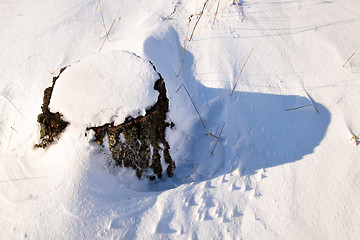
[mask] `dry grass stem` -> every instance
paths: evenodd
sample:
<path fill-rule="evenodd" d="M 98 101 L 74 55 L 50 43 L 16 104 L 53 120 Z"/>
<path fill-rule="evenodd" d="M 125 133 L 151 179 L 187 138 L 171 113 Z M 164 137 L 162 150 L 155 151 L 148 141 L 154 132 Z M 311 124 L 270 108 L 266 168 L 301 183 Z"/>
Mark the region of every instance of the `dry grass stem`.
<path fill-rule="evenodd" d="M 206 0 L 200 13 L 195 24 L 190 37 L 189 41 L 191 41 L 195 30 L 197 25 L 199 22 L 203 14 L 208 2 L 208 0 Z"/>
<path fill-rule="evenodd" d="M 223 129 L 225 125 L 225 121 L 222 127 L 219 135 L 216 142 L 213 150 L 211 154 L 213 155 L 218 142 L 221 136 Z"/>
<path fill-rule="evenodd" d="M 173 10 L 172 13 L 171 13 L 167 16 L 162 18 L 162 20 L 166 20 L 170 18 L 176 11 L 177 7 L 176 9 L 176 5 L 175 5 Z"/>
<path fill-rule="evenodd" d="M 358 140 L 360 136 L 360 134 L 357 136 L 354 134 L 350 140 L 350 141 L 353 140 L 355 141 L 353 143 L 357 145 L 358 145 Z"/>
<path fill-rule="evenodd" d="M 287 111 L 291 111 L 303 108 L 307 107 L 311 107 L 312 105 L 313 104 L 310 104 L 302 106 L 289 109 L 285 110 Z"/>
<path fill-rule="evenodd" d="M 207 14 L 207 16 L 210 14 L 211 10 L 214 5 L 214 2 L 215 4 L 216 0 L 211 0 L 210 4 L 207 6 L 210 6 L 206 9 L 208 9 Z"/>
<path fill-rule="evenodd" d="M 211 136 L 217 139 L 218 139 L 218 136 L 216 136 L 212 133 L 210 132 L 204 135 L 209 136 Z"/>
<path fill-rule="evenodd" d="M 119 19 L 120 22 L 120 15 L 119 17 L 121 9 L 125 1 L 126 0 L 123 0 L 121 4 L 117 14 L 115 18 L 114 18 L 112 23 L 108 31 L 107 33 L 106 31 L 106 36 L 99 50 L 99 52 L 101 51 L 105 43 L 106 39 L 109 40 L 108 36 L 113 26 L 117 19 Z M 104 24 L 105 32 L 106 30 L 105 26 Z M 100 4 L 100 0 L 99 0 L 99 2 Z M 102 13 L 101 14 L 102 16 Z"/>
<path fill-rule="evenodd" d="M 310 104 L 302 106 L 289 109 L 285 110 L 287 111 L 291 111 L 300 109 L 308 107 L 313 107 L 314 109 L 317 113 L 319 112 L 317 108 L 315 106 L 312 100 L 312 99 L 307 92 L 305 92 L 307 96 L 308 100 L 309 98 Z"/>
<path fill-rule="evenodd" d="M 344 68 L 345 66 L 355 54 L 357 52 L 354 52 L 347 60 L 343 65 Z"/>
<path fill-rule="evenodd" d="M 11 128 L 12 130 L 10 135 L 8 144 L 7 148 L 8 150 L 11 142 L 13 133 L 15 129 L 14 128 L 15 125 L 17 120 L 18 114 L 16 114 L 16 115 L 13 126 Z"/>
<path fill-rule="evenodd" d="M 185 86 L 184 84 L 181 84 L 179 88 L 177 89 L 176 93 L 178 93 L 178 91 L 179 91 L 181 87 L 183 87 L 187 93 L 196 111 L 199 117 L 204 128 L 206 129 L 206 127 L 203 121 L 197 108 L 196 107 L 196 106 L 189 92 Z"/>
<path fill-rule="evenodd" d="M 214 17 L 213 21 L 212 26 L 213 27 L 216 20 L 217 15 L 220 3 L 220 0 L 218 2 L 218 3 L 216 11 Z"/>
<path fill-rule="evenodd" d="M 105 21 L 103 15 L 101 4 L 101 2 L 102 1 L 98 0 L 99 4 L 99 7 L 102 20 L 104 31 L 105 29 L 105 35 L 106 33 L 105 38 L 108 38 L 108 32 L 105 25 Z"/>
<path fill-rule="evenodd" d="M 188 0 L 180 10 L 176 16 L 175 16 L 174 20 L 176 20 L 179 16 L 180 14 L 186 6 L 191 0 Z"/>
<path fill-rule="evenodd" d="M 8 97 L 4 96 L 11 104 L 17 111 L 22 117 L 26 122 L 26 119 L 22 113 L 20 111 L 15 105 Z"/>
<path fill-rule="evenodd" d="M 319 112 L 317 108 L 316 108 L 312 99 L 309 94 L 305 91 L 306 94 L 312 106 L 318 114 L 318 112 Z"/>
<path fill-rule="evenodd" d="M 200 177 L 201 175 L 198 171 L 194 169 L 194 173 L 197 173 Z"/>
<path fill-rule="evenodd" d="M 189 19 L 187 31 L 186 36 L 186 38 L 184 42 L 184 48 L 182 62 L 180 69 L 177 75 L 177 77 L 179 77 L 182 69 L 185 62 L 186 45 L 186 43 L 190 27 L 190 24 L 192 20 L 192 16 L 190 16 Z M 189 70 L 189 71 L 191 70 L 187 67 Z M 186 63 L 185 65 L 187 66 Z"/>
<path fill-rule="evenodd" d="M 232 96 L 235 89 L 237 85 L 239 79 L 243 70 L 251 55 L 254 49 L 253 47 L 250 53 L 242 67 L 237 79 L 234 86 L 232 91 L 230 95 L 231 96 Z"/>
<path fill-rule="evenodd" d="M 222 17 L 225 11 L 228 6 L 228 3 L 226 3 L 222 11 L 221 16 Z M 228 0 L 228 2 L 229 2 L 229 1 Z"/>
<path fill-rule="evenodd" d="M 178 73 L 177 76 L 179 79 L 180 74 L 184 64 L 185 59 L 186 47 L 186 39 L 184 42 L 184 47 L 183 54 L 182 63 Z"/>

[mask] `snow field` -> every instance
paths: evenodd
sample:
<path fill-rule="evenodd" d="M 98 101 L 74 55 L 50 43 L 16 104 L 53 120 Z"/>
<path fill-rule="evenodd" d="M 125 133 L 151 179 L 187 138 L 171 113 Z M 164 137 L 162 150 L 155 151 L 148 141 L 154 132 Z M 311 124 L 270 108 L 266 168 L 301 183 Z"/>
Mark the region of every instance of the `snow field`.
<path fill-rule="evenodd" d="M 359 216 L 360 180 L 359 148 L 349 140 L 353 134 L 359 134 L 359 77 L 355 70 L 358 63 L 356 56 L 346 67 L 341 66 L 358 49 L 359 3 L 354 0 L 332 1 L 241 1 L 242 5 L 230 5 L 230 1 L 221 1 L 219 13 L 213 27 L 212 23 L 217 1 L 209 1 L 214 5 L 211 11 L 204 13 L 195 30 L 193 40 L 187 42 L 183 69 L 177 78 L 182 61 L 184 43 L 188 30 L 188 17 L 201 11 L 204 1 L 125 1 L 123 5 L 117 1 L 101 1 L 105 24 L 108 30 L 115 17 L 122 17 L 115 22 L 100 54 L 96 55 L 105 37 L 97 0 L 79 1 L 58 2 L 52 1 L 4 1 L 0 6 L 2 12 L 0 49 L 2 53 L 0 79 L 0 144 L 0 211 L 1 239 L 307 239 L 358 239 L 360 234 Z M 84 129 L 70 124 L 58 142 L 46 150 L 34 150 L 33 147 L 39 137 L 39 128 L 35 118 L 40 112 L 43 90 L 51 84 L 51 79 L 63 66 L 70 65 L 84 72 L 86 61 L 97 63 L 94 59 L 110 53 L 101 67 L 112 69 L 123 56 L 110 54 L 121 50 L 132 52 L 144 59 L 151 60 L 164 78 L 170 100 L 169 118 L 176 123 L 175 129 L 168 129 L 167 136 L 177 168 L 174 178 L 152 183 L 145 180 L 138 181 L 132 172 L 126 169 L 109 170 L 108 161 L 111 157 L 109 152 L 90 142 L 91 134 L 85 137 Z M 80 120 L 79 125 L 89 124 L 87 117 L 74 115 L 75 104 L 62 104 L 70 99 L 58 98 L 53 107 L 64 111 L 65 116 L 72 120 Z M 87 107 L 91 111 L 91 124 L 106 121 L 113 116 L 96 114 L 99 109 Z M 230 94 L 241 67 L 253 47 L 254 51 L 244 69 L 232 98 Z M 184 88 L 175 93 L 182 83 L 186 86 L 205 124 L 204 128 Z M 310 107 L 292 111 L 285 110 L 310 104 L 312 100 L 319 112 Z M 208 133 L 218 136 L 225 121 L 225 126 L 213 155 L 211 155 L 217 139 Z M 134 110 L 129 99 L 122 107 L 130 107 L 124 114 Z M 67 71 L 67 84 L 82 84 L 74 81 Z M 84 92 L 95 90 L 84 88 L 79 100 L 89 97 Z M 164 20 L 176 7 L 175 14 Z M 190 27 L 190 33 L 196 18 L 195 14 Z M 101 98 L 109 96 L 94 92 Z M 70 93 L 67 88 L 63 86 L 63 92 Z"/>

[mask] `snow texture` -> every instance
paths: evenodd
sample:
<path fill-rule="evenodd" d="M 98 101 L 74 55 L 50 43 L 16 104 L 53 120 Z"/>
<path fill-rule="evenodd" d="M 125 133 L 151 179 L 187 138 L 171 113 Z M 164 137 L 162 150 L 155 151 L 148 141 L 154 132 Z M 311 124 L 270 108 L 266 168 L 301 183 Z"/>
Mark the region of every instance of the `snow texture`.
<path fill-rule="evenodd" d="M 82 126 L 97 126 L 112 122 L 116 125 L 120 124 L 124 121 L 126 117 L 135 117 L 145 113 L 145 109 L 154 105 L 157 100 L 158 93 L 154 88 L 155 81 L 160 78 L 148 61 L 140 58 L 131 53 L 119 51 L 109 51 L 109 52 L 97 54 L 83 60 L 66 69 L 56 83 L 49 107 L 52 112 L 61 112 L 69 122 L 75 124 Z"/>
<path fill-rule="evenodd" d="M 360 2 L 356 0 L 255 1 L 251 0 L 208 1 L 199 21 L 205 1 L 136 0 L 8 1 L 0 2 L 0 50 L 2 54 L 0 61 L 0 239 L 360 239 L 360 173 L 359 148 L 350 137 L 360 134 L 359 59 Z M 92 134 L 85 135 L 84 127 L 109 121 L 121 122 L 128 115 L 136 116 L 157 100 L 151 84 L 157 77 L 147 60 L 152 62 L 165 81 L 170 107 L 168 117 L 176 126 L 165 133 L 177 166 L 174 177 L 152 182 L 145 179 L 139 181 L 132 170 L 109 167 L 111 152 L 91 142 Z M 57 142 L 45 150 L 32 148 L 39 140 L 39 126 L 36 120 L 41 108 L 43 93 L 61 68 L 69 65 L 55 87 L 50 109 L 61 112 L 70 123 Z M 231 91 L 252 48 L 254 50 L 242 72 L 232 96 Z"/>

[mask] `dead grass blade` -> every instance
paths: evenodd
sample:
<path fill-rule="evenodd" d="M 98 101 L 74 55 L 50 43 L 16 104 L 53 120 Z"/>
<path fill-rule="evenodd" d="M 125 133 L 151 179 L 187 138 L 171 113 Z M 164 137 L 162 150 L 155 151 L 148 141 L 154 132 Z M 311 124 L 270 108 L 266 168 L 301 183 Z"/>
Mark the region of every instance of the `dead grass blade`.
<path fill-rule="evenodd" d="M 211 154 L 213 155 L 218 142 L 221 136 L 223 129 L 225 125 L 225 121 L 222 127 L 219 135 L 216 142 L 213 150 Z"/>
<path fill-rule="evenodd" d="M 20 111 L 15 105 L 8 97 L 4 96 L 11 104 L 17 111 L 22 117 L 26 122 L 26 119 L 22 113 Z"/>
<path fill-rule="evenodd" d="M 342 67 L 346 67 L 345 66 L 355 54 L 357 52 L 354 52 L 347 60 L 343 65 Z"/>
<path fill-rule="evenodd" d="M 191 41 L 194 34 L 194 32 L 196 28 L 196 27 L 200 20 L 203 14 L 208 2 L 208 0 L 206 0 L 200 13 L 195 24 L 190 37 L 189 40 L 190 41 Z"/>
<path fill-rule="evenodd" d="M 218 2 L 218 3 L 216 11 L 214 17 L 213 21 L 212 26 L 213 27 L 216 20 L 217 15 L 220 3 L 220 0 Z"/>
<path fill-rule="evenodd" d="M 181 84 L 179 88 L 177 89 L 176 93 L 178 93 L 178 91 L 179 91 L 181 87 L 183 87 L 187 93 L 196 111 L 199 117 L 201 122 L 202 122 L 203 127 L 206 129 L 206 127 L 203 121 L 197 108 L 189 92 L 185 86 L 184 84 Z"/>
<path fill-rule="evenodd" d="M 230 95 L 231 96 L 232 96 L 235 89 L 237 85 L 239 79 L 243 70 L 251 55 L 254 49 L 253 47 L 252 49 L 243 66 L 242 67 L 237 79 L 234 86 L 232 91 Z"/>
<path fill-rule="evenodd" d="M 102 20 L 104 31 L 105 29 L 105 35 L 106 33 L 105 38 L 106 39 L 107 38 L 108 40 L 108 32 L 106 28 L 104 19 L 102 9 L 101 2 L 102 1 L 98 0 L 100 12 Z"/>

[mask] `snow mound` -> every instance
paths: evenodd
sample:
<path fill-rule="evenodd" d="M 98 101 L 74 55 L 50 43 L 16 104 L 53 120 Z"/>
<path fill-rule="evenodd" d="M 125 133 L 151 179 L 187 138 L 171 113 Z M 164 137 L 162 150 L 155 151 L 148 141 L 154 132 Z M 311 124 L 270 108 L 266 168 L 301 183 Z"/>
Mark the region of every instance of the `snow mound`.
<path fill-rule="evenodd" d="M 115 124 L 121 124 L 127 116 L 135 117 L 145 114 L 145 109 L 152 106 L 156 101 L 159 93 L 153 88 L 155 82 L 159 77 L 150 62 L 126 51 L 108 51 L 108 52 L 97 54 L 87 58 L 70 67 L 65 70 L 57 81 L 55 86 L 49 107 L 52 112 L 59 112 L 63 114 L 65 119 L 71 123 L 83 126 L 87 126 L 102 125 L 111 122 Z"/>

